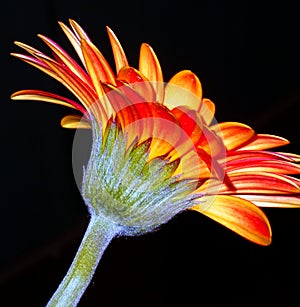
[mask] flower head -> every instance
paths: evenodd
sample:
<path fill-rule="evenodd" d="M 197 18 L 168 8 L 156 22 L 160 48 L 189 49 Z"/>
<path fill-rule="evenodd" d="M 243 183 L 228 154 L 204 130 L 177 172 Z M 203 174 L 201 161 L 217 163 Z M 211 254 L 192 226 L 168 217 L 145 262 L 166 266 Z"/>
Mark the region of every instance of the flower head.
<path fill-rule="evenodd" d="M 71 28 L 60 22 L 59 24 L 76 51 L 81 63 L 77 63 L 66 51 L 48 37 L 38 35 L 54 53 L 53 58 L 27 45 L 15 42 L 30 55 L 12 53 L 18 58 L 36 67 L 61 83 L 71 92 L 74 99 L 39 90 L 21 90 L 12 95 L 13 100 L 38 100 L 66 106 L 75 110 L 76 114 L 65 116 L 60 123 L 66 128 L 92 128 L 93 142 L 90 159 L 85 169 L 81 192 L 91 215 L 101 215 L 121 227 L 124 234 L 144 233 L 167 221 L 182 210 L 191 209 L 206 215 L 246 238 L 258 244 L 267 245 L 271 243 L 271 229 L 267 217 L 259 207 L 296 207 L 300 205 L 300 181 L 291 175 L 300 174 L 299 155 L 269 150 L 289 143 L 286 139 L 272 135 L 258 134 L 250 127 L 242 123 L 232 122 L 217 123 L 214 118 L 215 104 L 209 99 L 203 97 L 201 82 L 191 70 L 180 71 L 165 84 L 161 67 L 156 55 L 148 44 L 141 44 L 138 69 L 131 67 L 120 43 L 109 27 L 107 30 L 115 61 L 115 70 L 110 66 L 100 51 L 92 42 L 86 33 L 74 20 L 70 20 Z"/>

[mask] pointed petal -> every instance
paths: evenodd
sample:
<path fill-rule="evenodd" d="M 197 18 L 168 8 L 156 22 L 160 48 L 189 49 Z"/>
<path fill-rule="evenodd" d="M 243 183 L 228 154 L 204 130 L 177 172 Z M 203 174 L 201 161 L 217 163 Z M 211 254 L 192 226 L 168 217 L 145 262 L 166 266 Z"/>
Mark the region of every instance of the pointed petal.
<path fill-rule="evenodd" d="M 228 175 L 232 184 L 236 188 L 233 192 L 232 188 L 225 185 L 222 186 L 219 193 L 250 194 L 275 194 L 296 193 L 300 192 L 299 184 L 298 180 L 287 175 L 278 174 L 270 173 L 259 172 L 253 173 L 242 172 L 238 173 L 233 173 Z"/>
<path fill-rule="evenodd" d="M 64 97 L 51 93 L 42 91 L 34 90 L 24 90 L 13 93 L 10 98 L 13 100 L 33 100 L 47 102 L 61 105 L 76 109 L 80 111 L 84 114 L 86 113 L 86 110 L 79 104 L 74 101 Z"/>
<path fill-rule="evenodd" d="M 253 137 L 255 133 L 252 128 L 244 124 L 236 122 L 224 122 L 210 127 L 214 132 L 216 129 L 221 132 L 221 135 L 226 148 L 230 151 L 242 146 L 242 145 L 248 141 Z"/>
<path fill-rule="evenodd" d="M 73 58 L 69 56 L 65 50 L 64 50 L 52 40 L 42 35 L 38 35 L 51 49 L 54 53 L 61 61 L 64 65 L 65 65 L 75 74 L 86 83 L 90 83 L 90 79 L 86 73 L 76 62 Z"/>
<path fill-rule="evenodd" d="M 239 150 L 235 151 L 228 151 L 224 161 L 226 163 L 233 161 L 247 159 L 253 158 L 257 159 L 274 160 L 280 160 L 292 162 L 300 162 L 299 160 L 300 156 L 295 154 L 285 153 L 276 152 L 261 150 Z"/>
<path fill-rule="evenodd" d="M 130 65 L 128 63 L 128 62 L 127 58 L 123 49 L 119 41 L 113 31 L 108 27 L 106 27 L 109 38 L 111 45 L 114 57 L 116 68 L 116 73 L 118 74 L 119 71 L 122 67 Z"/>
<path fill-rule="evenodd" d="M 144 101 L 151 102 L 155 102 L 157 101 L 156 97 L 156 93 L 153 87 L 151 82 L 139 71 L 133 68 L 134 67 L 125 66 L 119 71 L 118 76 L 117 75 L 118 80 L 125 82 L 130 86 L 140 95 L 144 98 Z"/>
<path fill-rule="evenodd" d="M 75 20 L 71 19 L 69 19 L 69 22 L 75 34 L 79 41 L 83 39 L 84 40 L 90 41 L 90 40 L 87 34 Z"/>
<path fill-rule="evenodd" d="M 101 83 L 109 83 L 114 85 L 115 81 L 113 73 L 110 67 L 98 49 L 93 45 L 87 41 L 83 40 L 82 42 L 82 49 L 87 68 L 92 80 L 93 84 L 98 96 L 102 106 L 105 110 L 105 118 L 106 120 L 111 117 L 114 113 L 113 109 L 111 105 L 105 96 L 105 93 Z M 95 118 L 102 118 L 103 116 L 102 114 L 98 114 Z M 102 112 L 101 107 L 98 112 L 100 113 Z M 99 106 L 99 101 L 95 103 Z M 95 109 L 97 109 L 96 106 L 95 104 Z"/>
<path fill-rule="evenodd" d="M 278 136 L 266 134 L 256 134 L 248 143 L 244 145 L 241 149 L 246 150 L 261 150 L 273 148 L 286 145 L 290 142 L 286 139 Z"/>
<path fill-rule="evenodd" d="M 88 121 L 86 121 L 83 117 L 76 115 L 68 115 L 64 117 L 63 117 L 61 121 L 61 125 L 63 128 L 74 129 L 91 129 L 91 127 Z"/>
<path fill-rule="evenodd" d="M 265 246 L 271 244 L 271 228 L 267 218 L 263 211 L 250 202 L 246 200 L 237 197 L 221 195 L 214 198 L 209 198 L 206 200 L 206 204 L 192 207 L 191 209 L 199 212 L 218 222 L 228 228 L 245 238 L 257 244 Z"/>
<path fill-rule="evenodd" d="M 209 126 L 211 123 L 214 117 L 215 113 L 215 105 L 210 99 L 204 98 L 203 97 L 202 104 L 201 102 L 199 113 L 202 119 L 205 123 L 205 124 Z"/>
<path fill-rule="evenodd" d="M 58 22 L 60 26 L 69 40 L 77 54 L 81 61 L 84 66 L 85 66 L 85 63 L 81 48 L 80 39 L 77 37 L 75 35 L 70 28 L 65 25 L 64 23 L 60 22 Z"/>
<path fill-rule="evenodd" d="M 232 159 L 226 161 L 226 172 L 230 174 L 234 172 L 253 172 L 260 173 L 265 172 L 281 174 L 300 174 L 300 166 L 292 162 L 287 161 L 282 158 L 281 159 L 277 156 L 273 155 L 273 157 L 269 154 L 270 158 L 261 156 L 250 155 L 246 157 L 245 156 L 241 159 Z"/>
<path fill-rule="evenodd" d="M 164 91 L 163 76 L 160 64 L 156 55 L 150 45 L 143 43 L 141 46 L 140 50 L 139 65 L 139 70 L 148 80 L 152 82 L 154 89 L 156 93 L 156 100 L 159 102 L 163 102 L 164 96 Z"/>
<path fill-rule="evenodd" d="M 296 194 L 278 195 L 279 194 L 273 195 L 258 195 L 247 194 L 243 194 L 238 196 L 254 203 L 255 205 L 259 207 L 276 208 L 300 208 L 300 194 Z"/>
<path fill-rule="evenodd" d="M 61 83 L 69 89 L 82 103 L 86 109 L 88 111 L 92 110 L 95 103 L 99 99 L 94 91 L 90 86 L 86 84 L 69 70 L 65 67 L 54 61 L 47 58 L 43 59 L 43 60 L 55 75 L 59 78 Z M 105 115 L 104 111 L 103 112 Z"/>
<path fill-rule="evenodd" d="M 98 82 L 107 83 L 109 83 L 115 85 L 115 77 L 113 72 L 110 66 L 102 54 L 97 48 L 97 47 L 90 42 L 86 40 L 82 40 L 81 43 L 82 49 L 87 67 L 92 79 L 94 78 L 98 78 Z"/>
<path fill-rule="evenodd" d="M 15 53 L 11 53 L 11 55 L 31 65 L 45 73 L 55 79 L 59 82 L 63 82 L 61 78 L 55 73 L 51 70 L 49 66 L 45 64 L 42 60 L 38 59 L 35 57 L 33 57 L 21 54 Z M 49 61 L 51 61 L 50 57 L 49 59 L 48 57 Z M 45 57 L 46 59 L 46 56 Z"/>
<path fill-rule="evenodd" d="M 183 106 L 181 107 L 175 107 L 175 108 L 171 110 L 171 112 L 175 117 L 178 121 L 180 125 L 193 142 L 195 144 L 198 142 L 202 134 L 202 130 L 203 126 L 200 118 L 199 117 L 197 112 Z"/>
<path fill-rule="evenodd" d="M 164 104 L 170 109 L 181 106 L 185 106 L 197 111 L 201 110 L 200 109 L 202 97 L 202 86 L 199 79 L 195 74 L 188 70 L 184 70 L 174 75 L 166 85 L 165 94 Z"/>

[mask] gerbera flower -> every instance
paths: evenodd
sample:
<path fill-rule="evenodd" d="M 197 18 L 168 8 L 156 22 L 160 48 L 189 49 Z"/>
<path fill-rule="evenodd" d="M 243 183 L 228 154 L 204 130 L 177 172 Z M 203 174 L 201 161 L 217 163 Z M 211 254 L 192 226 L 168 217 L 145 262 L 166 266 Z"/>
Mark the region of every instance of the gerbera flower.
<path fill-rule="evenodd" d="M 242 123 L 232 122 L 217 123 L 214 118 L 215 104 L 209 99 L 203 97 L 201 82 L 197 76 L 189 70 L 180 71 L 165 84 L 161 67 L 156 55 L 148 44 L 141 44 L 138 69 L 130 66 L 122 46 L 110 28 L 107 29 L 115 61 L 115 70 L 110 66 L 100 51 L 91 41 L 86 33 L 74 20 L 70 20 L 71 28 L 60 22 L 59 24 L 76 51 L 81 62 L 81 66 L 64 50 L 49 37 L 38 35 L 52 51 L 53 57 L 48 56 L 38 50 L 19 42 L 15 43 L 30 55 L 12 53 L 16 57 L 38 68 L 64 85 L 73 94 L 72 98 L 38 90 L 22 90 L 11 95 L 12 99 L 45 101 L 74 109 L 75 114 L 65 116 L 60 123 L 65 128 L 85 128 L 92 129 L 93 140 L 90 158 L 83 175 L 81 193 L 91 215 L 91 221 L 81 245 L 69 271 L 50 301 L 49 306 L 67 303 L 77 304 L 90 281 L 103 252 L 113 237 L 117 235 L 134 235 L 151 231 L 186 209 L 195 210 L 213 219 L 254 243 L 265 245 L 271 244 L 271 229 L 268 219 L 259 207 L 300 207 L 299 180 L 291 175 L 300 174 L 299 156 L 294 154 L 269 150 L 289 143 L 286 139 L 272 135 L 258 134 L 250 127 Z"/>

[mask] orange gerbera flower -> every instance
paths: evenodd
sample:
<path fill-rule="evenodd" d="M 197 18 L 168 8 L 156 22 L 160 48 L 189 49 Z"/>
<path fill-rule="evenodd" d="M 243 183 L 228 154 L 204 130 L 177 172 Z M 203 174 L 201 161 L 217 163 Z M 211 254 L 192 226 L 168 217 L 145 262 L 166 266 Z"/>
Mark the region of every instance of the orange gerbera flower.
<path fill-rule="evenodd" d="M 271 230 L 267 217 L 259 207 L 300 207 L 300 180 L 292 176 L 300 173 L 299 156 L 295 154 L 271 151 L 269 149 L 288 144 L 288 140 L 273 135 L 257 134 L 247 125 L 235 122 L 218 123 L 214 120 L 215 104 L 209 99 L 203 97 L 201 82 L 193 72 L 185 70 L 176 74 L 165 84 L 160 64 L 152 48 L 147 43 L 141 45 L 138 69 L 131 67 L 120 43 L 109 27 L 107 30 L 115 61 L 115 71 L 109 64 L 85 32 L 74 20 L 70 20 L 71 28 L 60 22 L 59 24 L 73 46 L 81 62 L 81 66 L 52 40 L 42 35 L 38 35 L 50 48 L 54 54 L 52 58 L 26 44 L 15 42 L 30 55 L 11 54 L 46 73 L 67 87 L 77 100 L 38 90 L 21 90 L 12 95 L 13 100 L 38 100 L 66 106 L 76 110 L 76 114 L 65 116 L 60 123 L 66 128 L 93 128 L 93 143 L 90 160 L 85 170 L 82 188 L 82 194 L 91 214 L 94 225 L 101 225 L 94 220 L 100 216 L 108 219 L 114 226 L 103 226 L 110 233 L 104 241 L 101 254 L 110 240 L 117 234 L 134 234 L 148 231 L 164 223 L 182 210 L 189 209 L 197 211 L 213 219 L 246 238 L 258 244 L 267 245 L 271 243 Z M 74 282 L 70 272 L 50 302 L 55 303 L 65 297 L 64 290 Z M 91 226 L 83 242 L 82 249 L 86 246 L 84 242 L 90 239 Z M 75 261 L 70 271 L 79 266 Z M 103 225 L 107 225 L 107 220 L 101 220 Z"/>

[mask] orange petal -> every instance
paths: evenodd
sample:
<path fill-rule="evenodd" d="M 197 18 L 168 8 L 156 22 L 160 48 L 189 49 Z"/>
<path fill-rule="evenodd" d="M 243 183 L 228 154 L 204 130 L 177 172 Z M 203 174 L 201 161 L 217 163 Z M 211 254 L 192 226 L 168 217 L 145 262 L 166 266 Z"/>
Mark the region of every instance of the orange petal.
<path fill-rule="evenodd" d="M 57 104 L 69 107 L 81 111 L 84 115 L 87 111 L 79 104 L 74 101 L 64 97 L 48 92 L 41 91 L 35 90 L 22 90 L 17 92 L 16 92 L 11 95 L 11 99 L 16 100 L 31 100 L 47 102 L 55 104 Z"/>
<path fill-rule="evenodd" d="M 279 174 L 300 174 L 300 166 L 290 162 L 282 161 L 272 161 L 259 160 L 251 159 L 251 163 L 250 161 L 238 161 L 241 163 L 235 163 L 235 165 L 231 164 L 227 164 L 226 169 L 228 173 L 238 172 L 242 170 L 244 172 L 267 172 Z"/>
<path fill-rule="evenodd" d="M 252 128 L 244 124 L 236 122 L 224 122 L 210 127 L 213 131 L 217 130 L 221 132 L 221 136 L 223 140 L 225 146 L 229 151 L 237 148 L 241 146 L 248 141 L 253 137 L 255 133 Z"/>
<path fill-rule="evenodd" d="M 156 93 L 153 87 L 151 82 L 139 71 L 132 67 L 127 66 L 122 68 L 119 72 L 117 76 L 119 80 L 124 81 L 136 91 L 140 95 L 145 99 L 143 100 L 149 102 L 153 102 L 157 101 L 156 97 Z"/>
<path fill-rule="evenodd" d="M 150 150 L 150 158 L 167 154 L 176 146 L 180 139 L 182 130 L 174 117 L 167 108 L 158 103 L 151 103 L 144 102 L 140 103 L 130 104 L 128 106 L 120 109 L 120 110 L 116 115 L 117 119 L 119 120 L 124 132 L 128 134 L 129 143 L 137 137 L 140 143 L 141 142 L 147 139 L 152 139 Z"/>
<path fill-rule="evenodd" d="M 118 73 L 121 68 L 129 65 L 128 62 L 127 58 L 123 49 L 119 41 L 113 31 L 108 27 L 106 27 L 109 38 L 111 45 L 114 57 L 116 68 L 116 72 Z"/>
<path fill-rule="evenodd" d="M 228 151 L 224 161 L 226 163 L 232 161 L 247 159 L 252 158 L 258 159 L 273 160 L 280 160 L 292 162 L 300 162 L 299 160 L 300 156 L 295 154 L 285 153 L 276 152 L 261 150 L 239 150 L 235 151 Z"/>
<path fill-rule="evenodd" d="M 218 222 L 228 228 L 245 238 L 257 244 L 265 246 L 271 244 L 271 228 L 268 220 L 263 211 L 250 202 L 246 200 L 237 197 L 221 195 L 222 196 L 210 197 L 207 198 L 204 204 L 194 206 L 191 209 L 199 212 Z"/>
<path fill-rule="evenodd" d="M 220 193 L 250 194 L 272 194 L 299 193 L 300 191 L 299 184 L 298 180 L 287 175 L 260 172 L 253 173 L 242 172 L 238 173 L 233 173 L 228 175 L 232 184 L 235 188 L 235 191 L 232 191 L 232 188 L 225 185 L 221 187 Z"/>
<path fill-rule="evenodd" d="M 91 127 L 88 121 L 83 118 L 82 116 L 74 115 L 68 115 L 64 117 L 63 117 L 61 121 L 61 126 L 65 128 L 74 129 L 91 129 Z"/>
<path fill-rule="evenodd" d="M 211 123 L 214 117 L 215 111 L 215 105 L 210 99 L 204 98 L 203 97 L 202 104 L 201 102 L 199 113 L 203 121 L 209 126 Z"/>
<path fill-rule="evenodd" d="M 82 40 L 81 43 L 83 53 L 86 64 L 90 75 L 93 81 L 94 86 L 95 84 L 95 79 L 97 79 L 98 83 L 100 82 L 105 83 L 109 83 L 115 85 L 115 77 L 113 72 L 110 66 L 102 54 L 97 48 L 95 45 L 90 42 L 86 40 Z"/>
<path fill-rule="evenodd" d="M 86 83 L 90 82 L 89 81 L 89 78 L 84 70 L 77 64 L 75 60 L 71 57 L 58 45 L 55 42 L 48 38 L 42 35 L 38 35 L 51 49 L 54 53 L 60 60 L 63 64 L 67 66 L 70 70 Z"/>
<path fill-rule="evenodd" d="M 273 148 L 289 144 L 289 141 L 286 139 L 278 136 L 266 134 L 256 134 L 248 143 L 244 145 L 241 149 L 246 150 L 261 150 Z"/>
<path fill-rule="evenodd" d="M 85 66 L 85 63 L 81 48 L 80 39 L 80 38 L 73 33 L 72 30 L 63 23 L 62 22 L 58 22 L 60 26 L 69 40 L 75 50 L 83 65 Z"/>
<path fill-rule="evenodd" d="M 184 70 L 179 72 L 172 77 L 166 86 L 165 93 L 164 104 L 170 109 L 181 106 L 185 106 L 191 109 L 198 111 L 200 110 L 200 108 L 202 97 L 202 87 L 199 79 L 195 74 L 188 70 Z"/>
<path fill-rule="evenodd" d="M 154 89 L 156 93 L 156 100 L 159 102 L 163 102 L 164 96 L 164 91 L 163 76 L 160 64 L 156 55 L 150 45 L 143 43 L 141 46 L 140 50 L 139 65 L 139 70 L 148 80 L 152 82 Z"/>
<path fill-rule="evenodd" d="M 90 41 L 90 40 L 87 34 L 80 26 L 75 20 L 71 19 L 69 19 L 70 24 L 77 38 L 80 40 L 82 39 Z"/>
<path fill-rule="evenodd" d="M 87 41 L 82 40 L 82 49 L 87 68 L 98 96 L 98 100 L 94 102 L 95 117 L 100 120 L 105 121 L 113 115 L 114 113 L 113 109 L 106 96 L 103 88 L 102 83 L 108 83 L 115 84 L 115 81 L 113 73 L 110 67 L 103 56 L 97 48 L 93 45 Z M 102 111 L 104 107 L 105 112 Z M 99 105 L 101 100 L 101 106 Z"/>
<path fill-rule="evenodd" d="M 95 104 L 99 99 L 94 90 L 90 86 L 90 84 L 86 84 L 76 75 L 72 73 L 69 69 L 58 63 L 53 60 L 46 58 L 42 58 L 42 55 L 41 58 L 48 66 L 55 75 L 59 78 L 61 83 L 65 86 L 81 101 L 84 106 L 88 111 L 92 110 L 95 106 Z M 105 111 L 103 109 L 102 114 L 105 115 Z"/>
<path fill-rule="evenodd" d="M 273 195 L 254 195 L 250 194 L 240 195 L 240 197 L 241 197 L 248 200 L 252 202 L 257 206 L 261 207 L 282 208 L 300 208 L 300 193 L 296 194 L 278 195 L 279 194 Z"/>
<path fill-rule="evenodd" d="M 193 142 L 195 144 L 198 142 L 202 134 L 202 124 L 200 119 L 196 111 L 190 109 L 183 106 L 181 107 L 177 107 L 171 110 L 172 113 L 178 121 L 180 125 Z"/>

